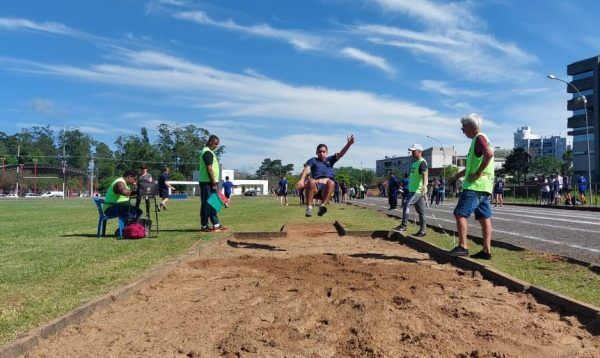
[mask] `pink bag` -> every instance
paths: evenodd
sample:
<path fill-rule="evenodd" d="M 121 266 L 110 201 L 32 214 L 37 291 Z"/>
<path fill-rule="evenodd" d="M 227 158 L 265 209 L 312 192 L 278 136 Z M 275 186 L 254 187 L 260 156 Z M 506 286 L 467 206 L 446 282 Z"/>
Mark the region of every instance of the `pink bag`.
<path fill-rule="evenodd" d="M 126 226 L 123 230 L 123 238 L 126 239 L 141 239 L 145 237 L 146 235 L 146 231 L 145 226 L 137 222 L 133 222 Z"/>

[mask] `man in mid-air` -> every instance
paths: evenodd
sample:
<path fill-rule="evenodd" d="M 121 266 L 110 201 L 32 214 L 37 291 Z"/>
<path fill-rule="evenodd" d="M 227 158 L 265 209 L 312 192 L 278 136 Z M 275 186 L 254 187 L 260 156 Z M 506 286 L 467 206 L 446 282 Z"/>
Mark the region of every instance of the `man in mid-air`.
<path fill-rule="evenodd" d="M 307 207 L 305 214 L 306 218 L 312 216 L 313 205 L 313 197 L 321 200 L 317 215 L 322 217 L 327 211 L 327 205 L 335 188 L 335 178 L 333 166 L 336 162 L 342 158 L 355 140 L 353 135 L 348 136 L 346 145 L 337 153 L 328 157 L 328 147 L 324 144 L 318 144 L 316 151 L 316 157 L 311 158 L 307 161 L 297 185 L 297 189 L 306 191 Z M 310 172 L 311 177 L 305 185 L 306 178 Z"/>

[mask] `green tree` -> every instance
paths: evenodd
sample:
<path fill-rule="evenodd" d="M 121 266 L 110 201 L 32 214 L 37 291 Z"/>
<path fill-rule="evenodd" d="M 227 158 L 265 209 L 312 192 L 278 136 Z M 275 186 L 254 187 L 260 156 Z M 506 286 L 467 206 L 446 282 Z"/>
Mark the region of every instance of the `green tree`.
<path fill-rule="evenodd" d="M 62 131 L 58 138 L 60 154 L 62 155 L 63 147 L 66 157 L 67 165 L 80 169 L 87 169 L 91 158 L 92 150 L 92 145 L 93 139 L 88 135 L 82 132 L 77 128 Z"/>
<path fill-rule="evenodd" d="M 503 173 L 511 175 L 516 178 L 517 183 L 521 183 L 521 178 L 525 179 L 525 177 L 529 171 L 529 167 L 530 157 L 529 153 L 522 148 L 515 148 L 506 158 L 505 162 L 503 166 Z"/>
<path fill-rule="evenodd" d="M 553 174 L 557 173 L 560 171 L 562 164 L 559 160 L 553 157 L 545 156 L 539 157 L 533 159 L 530 164 L 529 169 L 530 172 L 535 174 L 547 176 Z"/>
<path fill-rule="evenodd" d="M 572 170 L 573 164 L 573 151 L 571 150 L 567 150 L 563 155 L 563 162 L 561 166 L 561 171 L 564 176 L 567 176 L 572 177 L 573 175 L 573 168 Z"/>
<path fill-rule="evenodd" d="M 94 163 L 95 173 L 98 177 L 97 180 L 109 177 L 113 177 L 117 174 L 116 171 L 116 165 L 114 156 L 112 151 L 106 143 L 100 142 L 95 142 L 94 145 L 95 149 L 94 154 Z"/>

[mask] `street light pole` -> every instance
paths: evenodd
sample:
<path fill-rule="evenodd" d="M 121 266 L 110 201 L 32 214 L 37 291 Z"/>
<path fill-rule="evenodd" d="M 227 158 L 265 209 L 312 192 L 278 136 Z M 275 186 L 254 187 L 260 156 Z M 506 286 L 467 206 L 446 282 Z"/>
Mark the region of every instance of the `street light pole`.
<path fill-rule="evenodd" d="M 364 188 L 363 183 L 363 163 L 361 160 L 360 164 L 361 162 L 361 169 L 360 173 L 361 175 L 359 191 L 360 191 L 361 188 Z M 361 197 L 362 199 L 362 194 L 360 195 Z"/>
<path fill-rule="evenodd" d="M 433 140 L 438 142 L 439 143 L 442 150 L 443 156 L 443 176 L 444 180 L 446 179 L 445 174 L 445 157 L 446 159 L 445 149 L 441 141 L 438 139 L 429 135 L 426 135 L 426 137 Z M 433 152 L 432 154 L 432 162 L 433 160 Z"/>
<path fill-rule="evenodd" d="M 593 202 L 592 185 L 591 164 L 590 143 L 589 145 L 590 140 L 588 116 L 587 109 L 587 100 L 586 96 L 581 93 L 576 86 L 571 83 L 559 78 L 551 74 L 547 76 L 550 79 L 560 81 L 572 87 L 578 94 L 582 102 L 583 100 L 586 125 L 586 134 L 587 152 L 588 166 L 588 170 L 590 197 L 590 206 Z"/>

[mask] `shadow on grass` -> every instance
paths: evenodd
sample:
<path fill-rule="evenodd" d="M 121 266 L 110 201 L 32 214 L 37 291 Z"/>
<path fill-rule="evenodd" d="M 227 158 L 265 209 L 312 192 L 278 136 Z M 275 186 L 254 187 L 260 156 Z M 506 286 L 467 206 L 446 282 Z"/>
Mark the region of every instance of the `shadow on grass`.
<path fill-rule="evenodd" d="M 94 238 L 101 239 L 110 238 L 114 238 L 114 235 L 110 234 L 108 234 L 105 236 L 96 237 L 98 236 L 95 234 L 83 233 L 85 234 L 67 234 L 59 236 L 61 237 L 77 237 Z"/>
<path fill-rule="evenodd" d="M 286 251 L 285 249 L 281 249 L 276 247 L 277 246 L 263 244 L 253 243 L 244 242 L 240 242 L 229 240 L 227 240 L 227 244 L 232 247 L 235 248 L 254 249 L 272 251 Z"/>
<path fill-rule="evenodd" d="M 427 259 L 420 259 L 401 256 L 393 255 L 391 256 L 379 253 L 359 253 L 355 254 L 348 255 L 349 257 L 369 259 L 392 260 L 394 260 L 411 263 L 416 263 L 420 261 L 429 260 Z"/>

